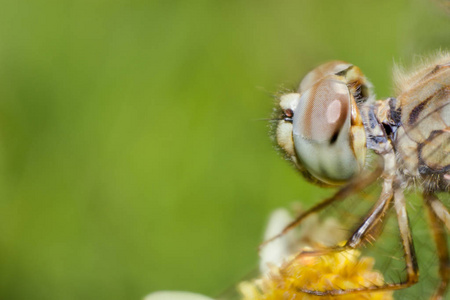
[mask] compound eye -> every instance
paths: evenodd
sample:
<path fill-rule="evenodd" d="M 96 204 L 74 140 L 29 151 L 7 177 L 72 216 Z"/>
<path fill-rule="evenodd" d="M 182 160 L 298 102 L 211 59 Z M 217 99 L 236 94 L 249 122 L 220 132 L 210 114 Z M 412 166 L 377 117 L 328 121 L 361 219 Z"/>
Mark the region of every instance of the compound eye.
<path fill-rule="evenodd" d="M 296 118 L 299 126 L 295 126 L 294 132 L 309 140 L 313 140 L 317 142 L 325 142 L 334 143 L 345 122 L 350 117 L 350 95 L 347 86 L 340 81 L 327 79 L 319 82 L 305 93 L 301 98 L 300 103 L 305 105 L 301 109 L 297 109 L 296 115 L 300 113 L 300 117 Z"/>
<path fill-rule="evenodd" d="M 316 83 L 323 78 L 327 76 L 336 74 L 345 70 L 351 67 L 352 65 L 346 62 L 340 61 L 332 61 L 321 65 L 308 73 L 303 79 L 300 84 L 299 88 L 299 92 L 304 92 L 312 87 Z"/>
<path fill-rule="evenodd" d="M 315 84 L 302 95 L 293 117 L 293 136 L 296 155 L 309 172 L 318 179 L 329 184 L 341 184 L 347 181 L 359 172 L 359 165 L 351 146 L 350 138 L 351 116 L 351 96 L 347 85 L 343 82 L 330 77 L 326 77 Z"/>

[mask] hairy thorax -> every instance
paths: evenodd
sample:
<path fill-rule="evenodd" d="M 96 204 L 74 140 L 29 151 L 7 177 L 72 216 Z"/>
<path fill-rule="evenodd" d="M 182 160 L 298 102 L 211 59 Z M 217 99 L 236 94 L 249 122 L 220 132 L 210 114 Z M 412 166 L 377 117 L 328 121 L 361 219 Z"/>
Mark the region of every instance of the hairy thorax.
<path fill-rule="evenodd" d="M 384 131 L 384 135 L 389 141 L 396 155 L 397 173 L 409 182 L 420 183 L 424 190 L 431 192 L 449 191 L 450 183 L 450 72 L 450 65 L 447 63 L 428 68 L 417 74 L 410 81 L 410 85 L 404 85 L 397 98 L 392 98 L 367 105 L 371 106 L 376 116 L 376 122 L 380 123 Z M 373 116 L 367 115 L 369 130 L 374 130 L 369 127 Z M 372 138 L 383 139 L 383 133 L 377 137 L 373 134 Z M 371 141 L 375 143 L 380 141 Z"/>

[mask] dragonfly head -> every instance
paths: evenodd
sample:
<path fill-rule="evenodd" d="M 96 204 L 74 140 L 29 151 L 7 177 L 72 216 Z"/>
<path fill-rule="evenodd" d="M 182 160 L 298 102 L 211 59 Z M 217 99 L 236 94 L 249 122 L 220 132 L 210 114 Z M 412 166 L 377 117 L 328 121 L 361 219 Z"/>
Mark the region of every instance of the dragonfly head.
<path fill-rule="evenodd" d="M 358 68 L 343 62 L 333 62 L 322 66 L 310 72 L 300 84 L 299 93 L 281 95 L 279 105 L 284 115 L 278 123 L 276 135 L 278 144 L 306 177 L 322 185 L 339 185 L 347 182 L 361 172 L 365 164 L 366 150 L 366 137 L 360 114 L 356 103 L 368 99 L 366 81 Z"/>

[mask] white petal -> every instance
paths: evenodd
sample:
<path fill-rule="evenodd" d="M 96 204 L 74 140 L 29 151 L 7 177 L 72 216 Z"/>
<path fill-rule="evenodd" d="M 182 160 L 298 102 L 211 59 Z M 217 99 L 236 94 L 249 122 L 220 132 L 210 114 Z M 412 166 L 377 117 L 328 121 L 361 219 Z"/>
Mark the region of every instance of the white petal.
<path fill-rule="evenodd" d="M 148 295 L 142 300 L 213 300 L 213 299 L 202 295 L 188 292 L 163 291 L 159 291 Z"/>
<path fill-rule="evenodd" d="M 287 257 L 292 254 L 291 246 L 295 241 L 295 236 L 293 230 L 263 247 L 260 252 L 260 271 L 265 274 L 269 269 L 270 265 L 280 266 Z M 271 215 L 265 232 L 264 239 L 266 240 L 280 233 L 293 219 L 286 209 L 276 209 Z"/>

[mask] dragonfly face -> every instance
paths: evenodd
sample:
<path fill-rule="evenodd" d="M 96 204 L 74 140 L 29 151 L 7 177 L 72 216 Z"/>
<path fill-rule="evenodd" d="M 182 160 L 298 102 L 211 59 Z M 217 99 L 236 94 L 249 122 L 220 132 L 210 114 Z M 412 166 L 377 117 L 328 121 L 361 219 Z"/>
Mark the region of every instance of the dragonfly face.
<path fill-rule="evenodd" d="M 307 74 L 301 83 L 298 92 L 282 96 L 280 100 L 280 106 L 283 112 L 283 116 L 278 125 L 277 134 L 277 141 L 297 167 L 304 172 L 306 177 L 327 185 L 339 185 L 359 174 L 364 166 L 366 153 L 366 138 L 357 102 L 361 103 L 367 100 L 369 96 L 368 82 L 357 67 L 341 61 L 335 61 L 323 65 Z"/>
<path fill-rule="evenodd" d="M 397 174 L 405 181 L 413 180 L 422 182 L 426 190 L 437 191 L 441 190 L 448 191 L 450 183 L 450 116 L 450 58 L 444 55 L 438 61 L 417 71 L 412 78 L 405 79 L 403 75 L 397 74 L 398 98 L 375 101 L 370 94 L 371 86 L 358 67 L 342 61 L 334 61 L 324 64 L 309 72 L 301 82 L 297 93 L 285 94 L 280 97 L 281 117 L 277 127 L 276 136 L 278 144 L 290 159 L 306 178 L 320 185 L 343 185 L 363 171 L 366 158 L 366 148 L 381 153 L 394 149 L 399 160 L 397 166 L 401 172 Z"/>
<path fill-rule="evenodd" d="M 376 101 L 370 93 L 371 86 L 358 67 L 342 61 L 333 61 L 320 66 L 306 75 L 300 85 L 297 93 L 286 94 L 280 97 L 276 137 L 278 145 L 283 149 L 286 155 L 308 180 L 320 185 L 340 187 L 336 193 L 300 215 L 276 236 L 264 242 L 262 246 L 282 236 L 295 227 L 300 226 L 305 219 L 351 197 L 356 197 L 368 187 L 379 183 L 382 189 L 377 198 L 355 223 L 345 228 L 349 234 L 345 242 L 329 248 L 298 253 L 297 258 L 307 255 L 319 256 L 328 253 L 360 248 L 368 242 L 373 242 L 383 231 L 383 222 L 391 211 L 395 214 L 405 267 L 401 270 L 407 276 L 397 281 L 376 285 L 351 288 L 338 288 L 321 291 L 302 286 L 295 287 L 300 292 L 320 296 L 334 296 L 346 294 L 403 289 L 418 283 L 418 266 L 407 213 L 407 204 L 404 191 L 414 189 L 422 194 L 439 260 L 439 281 L 433 299 L 443 299 L 450 279 L 450 259 L 445 230 L 450 231 L 450 213 L 439 197 L 443 194 L 448 198 L 450 189 L 450 53 L 440 53 L 408 73 L 397 70 L 395 76 L 397 91 L 396 97 Z M 369 151 L 379 158 L 368 163 L 366 157 Z"/>

